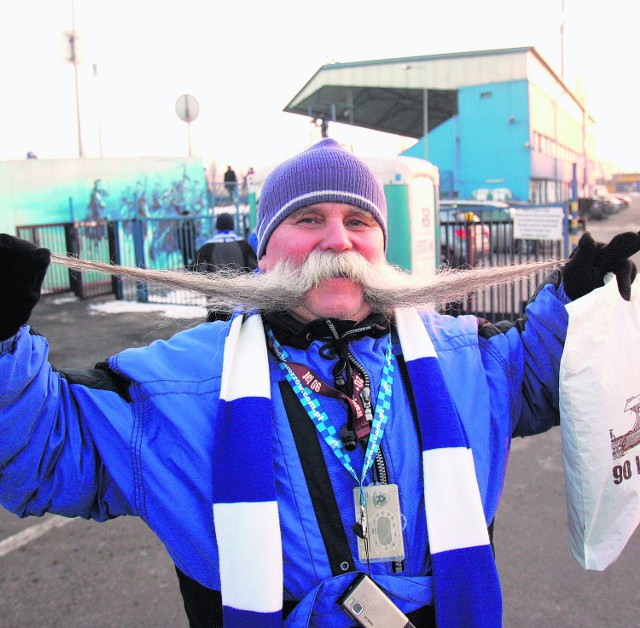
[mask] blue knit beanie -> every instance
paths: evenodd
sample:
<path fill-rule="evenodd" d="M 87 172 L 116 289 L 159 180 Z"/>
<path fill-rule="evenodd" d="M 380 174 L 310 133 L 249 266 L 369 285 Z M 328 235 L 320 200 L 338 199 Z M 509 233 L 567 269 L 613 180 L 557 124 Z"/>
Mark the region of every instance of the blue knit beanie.
<path fill-rule="evenodd" d="M 283 220 L 297 210 L 312 204 L 327 202 L 338 202 L 350 204 L 370 212 L 380 225 L 384 235 L 385 250 L 387 241 L 387 209 L 384 191 L 372 171 L 363 161 L 346 150 L 336 140 L 324 139 L 318 143 L 276 167 L 266 179 L 260 195 L 256 230 L 258 238 L 257 258 L 264 256 L 267 243 L 272 233 Z"/>

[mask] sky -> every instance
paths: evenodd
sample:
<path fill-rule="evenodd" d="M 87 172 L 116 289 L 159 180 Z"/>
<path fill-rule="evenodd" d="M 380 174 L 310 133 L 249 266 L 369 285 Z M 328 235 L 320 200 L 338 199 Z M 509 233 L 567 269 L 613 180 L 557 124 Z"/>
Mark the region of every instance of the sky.
<path fill-rule="evenodd" d="M 66 60 L 65 33 L 72 30 L 72 6 L 80 42 L 81 63 L 78 67 L 78 96 L 83 154 L 87 157 L 154 156 L 188 156 L 190 140 L 192 155 L 201 158 L 206 168 L 214 164 L 219 178 L 229 164 L 241 175 L 250 165 L 257 169 L 282 161 L 321 137 L 308 118 L 281 111 L 323 64 L 501 48 L 534 46 L 559 75 L 563 57 L 565 83 L 582 97 L 596 123 L 594 130 L 597 157 L 610 163 L 614 171 L 640 172 L 640 122 L 637 111 L 639 65 L 635 42 L 640 24 L 640 3 L 635 0 L 610 0 L 606 3 L 566 0 L 336 0 L 308 3 L 301 0 L 245 0 L 239 3 L 210 0 L 19 0 L 0 0 L 3 18 L 0 24 L 0 84 L 0 160 L 24 159 L 28 150 L 43 158 L 76 158 L 79 154 L 76 92 L 73 65 Z M 409 147 L 416 141 L 343 125 L 330 125 L 330 135 L 353 146 L 359 154 L 389 156 Z M 179 119 L 174 108 L 179 95 L 189 93 L 197 99 L 201 112 L 189 126 Z M 564 16 L 564 37 L 559 36 Z"/>

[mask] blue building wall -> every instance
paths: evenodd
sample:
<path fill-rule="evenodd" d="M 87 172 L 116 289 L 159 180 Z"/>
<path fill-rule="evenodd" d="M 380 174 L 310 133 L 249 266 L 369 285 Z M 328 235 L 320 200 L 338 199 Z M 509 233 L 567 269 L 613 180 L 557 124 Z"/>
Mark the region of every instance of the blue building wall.
<path fill-rule="evenodd" d="M 446 185 L 441 185 L 442 197 L 448 196 L 446 189 L 447 172 L 452 172 L 453 184 L 459 198 L 471 198 L 473 191 L 482 188 L 510 188 L 515 200 L 528 200 L 531 171 L 528 82 L 522 81 L 488 84 L 460 89 L 458 93 L 458 115 L 430 132 L 428 138 L 428 159 L 441 170 Z M 402 154 L 419 157 L 423 156 L 422 140 Z"/>
<path fill-rule="evenodd" d="M 455 194 L 458 168 L 456 163 L 457 157 L 456 145 L 458 136 L 458 118 L 456 115 L 440 125 L 428 134 L 428 160 L 439 168 L 440 176 L 440 198 L 453 198 Z M 424 140 L 420 139 L 417 143 L 401 154 L 407 156 L 424 158 Z"/>

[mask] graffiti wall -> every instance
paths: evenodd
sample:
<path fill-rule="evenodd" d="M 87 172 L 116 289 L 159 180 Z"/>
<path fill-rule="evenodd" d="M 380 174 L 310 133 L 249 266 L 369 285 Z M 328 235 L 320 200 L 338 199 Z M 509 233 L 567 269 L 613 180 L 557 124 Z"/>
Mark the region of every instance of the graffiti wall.
<path fill-rule="evenodd" d="M 80 159 L 0 161 L 0 231 L 15 234 L 15 226 L 88 220 L 129 219 L 136 217 L 171 218 L 183 215 L 202 216 L 208 213 L 207 190 L 203 165 L 200 159 L 148 157 L 134 158 Z"/>

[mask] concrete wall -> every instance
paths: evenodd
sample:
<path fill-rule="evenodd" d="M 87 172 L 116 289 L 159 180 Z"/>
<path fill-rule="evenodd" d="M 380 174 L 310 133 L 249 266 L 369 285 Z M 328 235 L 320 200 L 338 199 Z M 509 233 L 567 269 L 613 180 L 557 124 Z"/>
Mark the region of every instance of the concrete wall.
<path fill-rule="evenodd" d="M 6 161 L 0 162 L 0 231 L 15 234 L 15 227 L 20 225 L 49 224 L 79 220 L 130 218 L 136 216 L 179 216 L 185 209 L 196 215 L 207 213 L 208 207 L 203 165 L 200 159 L 141 157 L 140 158 L 78 159 Z"/>

